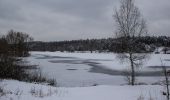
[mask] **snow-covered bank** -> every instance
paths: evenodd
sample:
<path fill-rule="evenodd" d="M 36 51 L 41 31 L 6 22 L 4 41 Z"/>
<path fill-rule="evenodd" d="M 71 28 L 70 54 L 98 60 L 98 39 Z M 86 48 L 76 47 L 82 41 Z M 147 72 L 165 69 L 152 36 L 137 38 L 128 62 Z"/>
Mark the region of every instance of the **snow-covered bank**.
<path fill-rule="evenodd" d="M 150 97 L 153 97 L 153 100 L 162 100 L 163 96 L 162 96 L 161 92 L 163 88 L 160 86 L 154 85 L 150 85 L 130 86 L 126 86 L 128 85 L 122 86 L 108 86 L 104 85 L 100 86 L 87 87 L 67 88 L 62 87 L 58 88 L 54 87 L 41 85 L 37 84 L 21 82 L 12 80 L 4 80 L 1 84 L 2 86 L 2 83 L 7 94 L 1 97 L 0 96 L 0 100 L 136 100 L 141 96 L 145 98 L 145 100 L 149 100 Z M 35 94 L 34 92 L 35 89 Z"/>

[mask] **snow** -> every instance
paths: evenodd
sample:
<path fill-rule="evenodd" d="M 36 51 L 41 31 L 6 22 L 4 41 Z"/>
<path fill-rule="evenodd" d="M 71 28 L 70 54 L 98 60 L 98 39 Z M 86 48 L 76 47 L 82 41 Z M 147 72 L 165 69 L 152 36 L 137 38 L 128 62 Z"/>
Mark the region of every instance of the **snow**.
<path fill-rule="evenodd" d="M 1 84 L 5 84 L 4 88 L 7 94 L 1 97 L 0 96 L 0 100 L 136 100 L 141 96 L 145 98 L 145 100 L 149 100 L 150 96 L 151 97 L 156 100 L 163 100 L 164 97 L 161 94 L 162 88 L 163 90 L 162 86 L 154 85 L 150 85 L 130 86 L 126 85 L 122 86 L 105 86 L 107 85 L 88 87 L 78 87 L 74 88 L 58 87 L 54 87 L 37 84 L 21 82 L 13 80 L 3 80 Z M 35 88 L 35 90 L 37 93 L 30 92 Z M 37 95 L 39 92 L 41 95 Z"/>
<path fill-rule="evenodd" d="M 56 79 L 57 82 L 59 86 L 66 87 L 77 87 L 91 86 L 95 84 L 106 85 L 115 85 L 126 84 L 125 77 L 121 75 L 110 75 L 106 73 L 95 73 L 89 72 L 93 66 L 90 65 L 85 62 L 96 63 L 96 67 L 100 66 L 107 69 L 122 71 L 128 68 L 128 64 L 126 63 L 122 63 L 116 58 L 116 54 L 112 53 L 77 53 L 57 52 L 31 52 L 31 56 L 26 59 L 29 63 L 39 65 L 39 66 L 42 70 L 43 74 L 48 77 Z M 149 68 L 149 66 L 160 66 L 161 64 L 160 58 L 161 59 L 162 59 L 164 64 L 167 66 L 170 66 L 170 57 L 169 55 L 161 54 L 150 54 L 150 58 L 146 60 L 143 66 L 140 70 L 141 71 L 153 71 L 162 70 L 159 68 L 160 69 L 153 68 Z M 138 77 L 138 81 L 144 83 L 150 84 L 158 82 L 163 77 L 148 76 L 146 77 Z"/>

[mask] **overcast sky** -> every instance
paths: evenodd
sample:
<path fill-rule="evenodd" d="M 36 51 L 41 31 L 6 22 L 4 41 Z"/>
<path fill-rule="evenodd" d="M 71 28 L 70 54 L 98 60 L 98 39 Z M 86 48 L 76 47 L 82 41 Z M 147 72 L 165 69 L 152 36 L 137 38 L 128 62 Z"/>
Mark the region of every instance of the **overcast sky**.
<path fill-rule="evenodd" d="M 114 21 L 112 17 L 114 9 L 119 6 L 119 0 L 0 0 L 0 34 L 5 34 L 11 29 L 18 31 L 25 32 L 33 36 L 35 40 L 48 41 L 56 41 L 69 40 L 78 39 L 97 38 L 101 38 L 114 37 Z M 170 0 L 136 0 L 136 4 L 147 21 L 148 30 L 151 35 L 166 35 L 170 36 Z"/>

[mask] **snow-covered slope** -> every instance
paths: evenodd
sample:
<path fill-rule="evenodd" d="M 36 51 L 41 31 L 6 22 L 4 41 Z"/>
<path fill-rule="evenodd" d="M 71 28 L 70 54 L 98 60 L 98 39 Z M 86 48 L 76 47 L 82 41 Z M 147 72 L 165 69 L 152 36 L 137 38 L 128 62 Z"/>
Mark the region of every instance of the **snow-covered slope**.
<path fill-rule="evenodd" d="M 155 85 L 153 86 L 149 85 L 143 86 L 142 85 L 138 86 L 100 86 L 87 87 L 67 88 L 63 88 L 65 87 L 59 88 L 42 85 L 30 83 L 21 82 L 12 80 L 4 80 L 1 84 L 4 88 L 6 93 L 7 94 L 1 97 L 0 96 L 0 100 L 137 100 L 140 96 L 146 98 L 143 100 L 149 100 L 150 97 L 153 97 L 153 100 L 162 100 L 163 96 L 161 95 L 162 87 L 160 86 Z"/>

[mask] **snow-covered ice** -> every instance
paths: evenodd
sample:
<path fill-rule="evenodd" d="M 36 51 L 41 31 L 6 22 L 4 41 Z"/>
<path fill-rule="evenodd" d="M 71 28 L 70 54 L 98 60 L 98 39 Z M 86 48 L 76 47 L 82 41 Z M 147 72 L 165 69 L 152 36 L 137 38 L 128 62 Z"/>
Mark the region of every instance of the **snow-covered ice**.
<path fill-rule="evenodd" d="M 80 87 L 87 86 L 91 86 L 95 84 L 106 85 L 117 85 L 124 84 L 127 82 L 123 79 L 126 77 L 119 75 L 110 75 L 106 73 L 98 73 L 90 72 L 91 68 L 95 66 L 93 65 L 98 65 L 95 67 L 101 66 L 104 68 L 108 69 L 121 71 L 126 69 L 128 65 L 126 62 L 122 63 L 116 58 L 116 54 L 112 53 L 77 53 L 57 52 L 31 52 L 31 56 L 26 59 L 28 61 L 33 64 L 39 65 L 39 66 L 42 70 L 44 74 L 45 75 L 51 78 L 55 78 L 57 81 L 59 86 L 70 87 L 77 87 L 82 86 Z M 150 54 L 150 59 L 146 60 L 143 66 L 140 70 L 143 71 L 154 71 L 161 70 L 161 68 L 155 69 L 157 68 L 150 68 L 151 65 L 151 67 L 155 66 L 159 66 L 162 64 L 161 63 L 160 59 L 164 60 L 163 62 L 166 66 L 170 66 L 170 57 L 169 55 L 159 54 Z M 151 84 L 160 81 L 162 77 L 148 76 L 146 77 L 138 77 L 138 81 L 144 83 Z"/>

